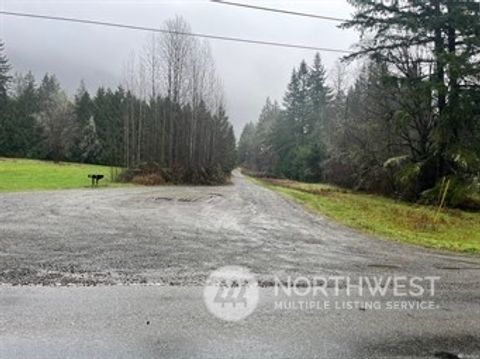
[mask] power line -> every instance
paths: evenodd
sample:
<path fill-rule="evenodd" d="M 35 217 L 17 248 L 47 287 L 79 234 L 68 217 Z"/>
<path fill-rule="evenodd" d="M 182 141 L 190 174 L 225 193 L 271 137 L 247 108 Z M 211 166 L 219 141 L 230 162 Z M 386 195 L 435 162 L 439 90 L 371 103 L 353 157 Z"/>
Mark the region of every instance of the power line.
<path fill-rule="evenodd" d="M 143 31 L 172 34 L 186 36 L 196 37 L 217 40 L 271 46 L 319 51 L 326 52 L 342 53 L 347 54 L 352 51 L 314 46 L 286 43 L 258 40 L 216 35 L 197 33 L 176 31 L 133 25 L 109 22 L 86 19 L 84 19 L 35 14 L 19 12 L 0 11 L 0 15 L 50 20 L 86 24 L 120 28 Z"/>
<path fill-rule="evenodd" d="M 228 1 L 218 0 L 209 0 L 212 2 L 220 4 L 240 7 L 257 10 L 272 12 L 290 15 L 306 17 L 313 18 L 330 21 L 340 22 L 344 22 L 349 21 L 346 19 L 339 18 L 327 16 L 308 13 L 291 11 L 287 10 L 272 8 L 265 7 L 240 3 Z"/>

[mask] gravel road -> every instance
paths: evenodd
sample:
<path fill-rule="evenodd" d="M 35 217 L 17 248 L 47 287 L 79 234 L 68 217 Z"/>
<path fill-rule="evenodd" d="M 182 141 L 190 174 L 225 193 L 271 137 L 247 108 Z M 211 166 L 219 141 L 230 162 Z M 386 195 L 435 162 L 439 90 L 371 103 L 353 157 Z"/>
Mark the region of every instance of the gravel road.
<path fill-rule="evenodd" d="M 201 285 L 212 270 L 225 265 L 242 265 L 248 267 L 267 283 L 273 276 L 304 275 L 359 275 L 377 273 L 401 273 L 441 275 L 450 283 L 460 286 L 479 286 L 480 258 L 431 251 L 372 238 L 307 212 L 299 206 L 264 188 L 257 186 L 236 171 L 233 185 L 220 187 L 168 187 L 148 188 L 140 187 L 98 190 L 89 189 L 46 192 L 0 194 L 0 283 L 53 285 L 86 284 L 152 283 L 172 285 Z"/>
<path fill-rule="evenodd" d="M 239 173 L 234 173 L 233 185 L 221 187 L 184 187 L 132 188 L 0 194 L 0 358 L 348 358 L 480 358 L 480 257 L 433 251 L 370 237 L 313 214 L 275 193 L 254 184 Z M 323 276 L 440 276 L 435 297 L 435 310 L 406 310 L 394 311 L 359 308 L 323 311 L 277 310 L 272 279 L 297 275 L 306 277 Z M 261 283 L 259 307 L 251 316 L 239 323 L 222 322 L 207 312 L 202 297 L 202 287 L 210 271 L 226 265 L 242 265 L 254 272 Z M 343 289 L 337 299 L 349 300 L 347 293 Z"/>

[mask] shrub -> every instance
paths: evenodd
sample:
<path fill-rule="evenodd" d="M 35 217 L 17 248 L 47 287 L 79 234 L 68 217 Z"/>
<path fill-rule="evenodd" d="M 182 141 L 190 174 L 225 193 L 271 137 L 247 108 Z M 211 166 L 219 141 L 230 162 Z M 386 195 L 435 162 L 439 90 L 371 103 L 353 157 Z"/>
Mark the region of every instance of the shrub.
<path fill-rule="evenodd" d="M 163 185 L 167 182 L 165 180 L 160 174 L 156 173 L 150 173 L 152 174 L 139 175 L 135 176 L 132 180 L 131 182 L 135 184 L 147 186 L 152 186 Z"/>
<path fill-rule="evenodd" d="M 421 196 L 421 201 L 422 203 L 439 205 L 443 196 L 445 193 L 445 206 L 449 207 L 453 207 L 473 209 L 480 209 L 480 202 L 478 198 L 478 183 L 475 181 L 468 181 L 453 177 L 446 178 L 436 184 L 433 188 L 423 192 Z M 448 191 L 447 188 L 447 183 L 448 185 Z"/>

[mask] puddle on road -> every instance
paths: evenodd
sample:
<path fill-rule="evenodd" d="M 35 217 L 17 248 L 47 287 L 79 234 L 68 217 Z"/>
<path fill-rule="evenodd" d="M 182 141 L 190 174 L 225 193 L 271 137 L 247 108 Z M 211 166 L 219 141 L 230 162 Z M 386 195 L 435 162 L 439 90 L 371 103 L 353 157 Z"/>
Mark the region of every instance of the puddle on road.
<path fill-rule="evenodd" d="M 164 196 L 158 197 L 154 197 L 153 200 L 155 202 L 166 202 L 189 203 L 193 203 L 202 202 L 211 203 L 215 201 L 224 197 L 222 194 L 216 193 L 210 193 L 210 194 L 198 196 L 199 195 L 186 195 L 175 197 L 176 196 L 168 197 Z"/>
<path fill-rule="evenodd" d="M 366 266 L 370 268 L 387 269 L 400 269 L 401 267 L 396 265 L 380 264 L 369 264 Z"/>
<path fill-rule="evenodd" d="M 165 197 L 156 197 L 152 199 L 155 201 L 165 201 L 170 202 L 168 201 L 173 201 L 173 198 Z"/>

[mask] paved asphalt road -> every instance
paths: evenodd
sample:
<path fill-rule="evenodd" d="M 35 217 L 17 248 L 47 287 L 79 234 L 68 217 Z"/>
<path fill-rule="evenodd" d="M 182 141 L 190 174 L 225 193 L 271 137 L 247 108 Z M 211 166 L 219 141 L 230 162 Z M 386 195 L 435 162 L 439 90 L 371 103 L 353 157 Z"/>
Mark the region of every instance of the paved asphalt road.
<path fill-rule="evenodd" d="M 393 243 L 363 235 L 311 214 L 280 196 L 255 185 L 236 173 L 233 186 L 217 187 L 185 187 L 139 188 L 0 194 L 0 283 L 5 283 L 0 288 L 0 358 L 320 358 L 480 358 L 480 257 L 447 254 Z M 293 298 L 277 297 L 271 285 L 274 277 L 283 280 L 300 275 L 310 279 L 316 276 L 348 276 L 355 279 L 364 276 L 439 277 L 434 296 L 414 299 L 393 297 L 392 290 L 380 300 L 380 308 L 370 308 L 368 304 L 380 298 L 361 297 L 361 305 L 345 308 L 278 309 L 277 305 Z M 238 323 L 225 322 L 208 313 L 202 297 L 203 285 L 210 271 L 225 265 L 242 265 L 254 272 L 261 284 L 259 305 L 252 315 Z M 316 303 L 334 302 L 346 305 L 360 298 L 349 296 L 342 284 L 337 297 L 331 287 Z M 402 301 L 417 303 L 424 300 L 434 302 L 431 309 L 387 309 L 388 303 Z M 297 296 L 293 302 L 305 299 Z"/>

